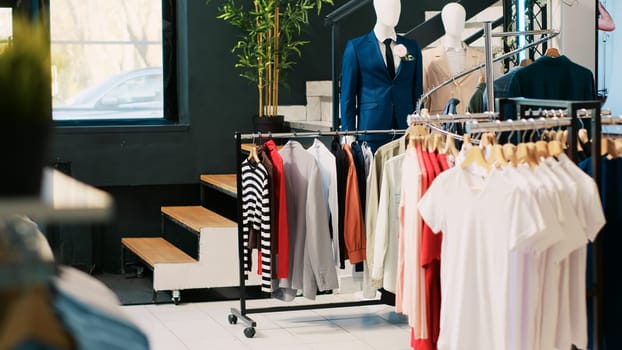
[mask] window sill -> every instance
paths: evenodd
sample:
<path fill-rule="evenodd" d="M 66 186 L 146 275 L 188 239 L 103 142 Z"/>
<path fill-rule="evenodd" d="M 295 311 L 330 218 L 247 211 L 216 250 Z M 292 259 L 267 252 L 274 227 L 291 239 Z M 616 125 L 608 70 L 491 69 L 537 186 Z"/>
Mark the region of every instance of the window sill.
<path fill-rule="evenodd" d="M 107 122 L 108 121 L 84 121 L 80 120 L 72 121 L 54 121 L 54 129 L 57 134 L 78 134 L 93 133 L 126 132 L 130 133 L 161 132 L 183 132 L 189 129 L 189 124 L 158 119 L 156 120 L 119 120 Z"/>

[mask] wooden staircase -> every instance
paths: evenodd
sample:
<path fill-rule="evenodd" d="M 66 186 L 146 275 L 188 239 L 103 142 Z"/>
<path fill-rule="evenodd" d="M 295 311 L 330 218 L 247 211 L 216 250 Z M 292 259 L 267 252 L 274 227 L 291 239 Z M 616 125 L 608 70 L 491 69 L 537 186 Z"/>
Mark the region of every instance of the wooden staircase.
<path fill-rule="evenodd" d="M 142 264 L 153 271 L 153 280 L 154 302 L 158 291 L 171 291 L 174 304 L 180 303 L 180 291 L 187 289 L 229 287 L 239 286 L 237 223 L 205 207 L 206 197 L 215 192 L 226 195 L 233 202 L 237 201 L 237 183 L 235 174 L 207 174 L 200 176 L 201 192 L 201 205 L 185 206 L 161 206 L 162 221 L 163 219 L 161 237 L 125 237 L 120 240 L 123 250 L 123 269 L 125 269 L 128 254 L 138 259 Z M 197 237 L 196 258 L 176 246 L 165 228 L 164 222 L 171 223 Z M 259 285 L 259 277 L 250 273 L 247 285 Z"/>

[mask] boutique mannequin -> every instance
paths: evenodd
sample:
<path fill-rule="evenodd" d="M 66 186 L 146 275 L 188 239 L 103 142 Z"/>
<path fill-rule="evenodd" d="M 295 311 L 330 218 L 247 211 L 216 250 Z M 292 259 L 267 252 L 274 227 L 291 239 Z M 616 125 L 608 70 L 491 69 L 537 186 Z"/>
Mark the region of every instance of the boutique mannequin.
<path fill-rule="evenodd" d="M 446 33 L 441 40 L 441 45 L 425 50 L 423 54 L 424 66 L 424 91 L 428 91 L 449 79 L 454 75 L 476 65 L 484 62 L 484 54 L 483 50 L 465 45 L 462 40 L 466 19 L 466 12 L 463 6 L 458 3 L 453 2 L 447 4 L 442 8 L 441 15 L 442 22 Z M 457 98 L 460 102 L 456 107 L 457 113 L 465 113 L 469 102 L 478 85 L 479 77 L 485 73 L 483 69 L 457 79 L 441 88 L 429 96 L 424 103 L 429 110 L 431 114 L 442 113 L 445 109 L 447 102 Z"/>
<path fill-rule="evenodd" d="M 445 31 L 445 35 L 442 40 L 442 44 L 446 51 L 449 67 L 452 74 L 457 74 L 465 69 L 466 59 L 466 51 L 462 41 L 462 37 L 464 30 L 466 18 L 466 12 L 463 6 L 457 3 L 448 3 L 442 8 L 441 17 Z"/>
<path fill-rule="evenodd" d="M 422 92 L 422 67 L 421 50 L 416 42 L 396 34 L 395 26 L 398 22 L 401 10 L 400 0 L 374 0 L 373 3 L 377 18 L 376 23 L 372 31 L 365 35 L 349 40 L 344 51 L 342 68 L 341 93 L 341 130 L 373 130 L 406 129 L 406 117 L 415 110 L 415 104 Z M 374 152 L 378 147 L 392 139 L 393 135 L 369 134 L 359 136 L 358 140 L 366 140 Z M 392 66 L 387 61 L 387 56 L 392 57 Z M 387 44 L 391 51 L 387 53 Z M 392 40 L 385 44 L 386 39 Z"/>

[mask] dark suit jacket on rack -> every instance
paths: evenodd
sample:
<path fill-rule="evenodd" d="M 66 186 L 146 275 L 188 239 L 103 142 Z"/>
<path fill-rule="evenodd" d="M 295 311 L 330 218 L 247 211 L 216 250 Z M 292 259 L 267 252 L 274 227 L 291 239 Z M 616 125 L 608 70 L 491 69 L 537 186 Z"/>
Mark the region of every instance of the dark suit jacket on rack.
<path fill-rule="evenodd" d="M 354 130 L 403 129 L 407 127 L 407 116 L 415 110 L 415 105 L 422 93 L 422 65 L 421 50 L 416 42 L 398 35 L 396 45 L 403 44 L 414 59 L 409 61 L 402 59 L 396 72 L 395 78 L 391 79 L 386 67 L 376 36 L 373 31 L 365 35 L 348 41 L 343 57 L 341 85 L 341 130 Z M 360 135 L 359 140 L 367 140 L 374 152 L 382 144 L 391 139 L 392 135 L 377 134 L 373 135 Z"/>

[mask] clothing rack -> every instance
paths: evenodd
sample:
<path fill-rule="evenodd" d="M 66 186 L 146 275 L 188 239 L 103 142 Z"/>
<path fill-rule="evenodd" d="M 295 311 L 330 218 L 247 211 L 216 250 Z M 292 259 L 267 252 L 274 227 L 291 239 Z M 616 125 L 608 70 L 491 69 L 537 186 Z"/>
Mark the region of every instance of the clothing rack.
<path fill-rule="evenodd" d="M 276 312 L 330 308 L 347 307 L 382 304 L 381 299 L 374 299 L 348 302 L 320 303 L 301 305 L 292 305 L 271 307 L 251 308 L 247 307 L 247 294 L 244 269 L 242 260 L 244 252 L 242 225 L 238 225 L 238 250 L 240 308 L 231 308 L 228 320 L 230 324 L 236 324 L 239 319 L 245 324 L 244 334 L 251 339 L 255 334 L 256 321 L 246 315 L 250 314 L 272 312 Z M 245 133 L 235 132 L 236 152 L 236 162 L 242 160 L 242 140 L 253 140 L 267 138 L 313 138 L 327 136 L 349 136 L 373 134 L 391 134 L 396 135 L 403 134 L 408 130 L 402 129 L 388 129 L 384 130 L 335 131 L 288 132 L 278 133 Z M 460 136 L 435 127 L 430 123 L 438 123 L 463 122 L 469 120 L 490 120 L 495 118 L 495 114 L 485 113 L 465 114 L 430 116 L 421 116 L 415 120 L 409 121 L 409 125 L 414 124 L 425 124 L 445 134 L 461 139 Z M 236 163 L 237 194 L 241 195 L 242 191 L 241 166 Z M 238 213 L 238 222 L 242 223 L 242 201 L 238 199 L 237 207 Z"/>
<path fill-rule="evenodd" d="M 581 119 L 590 118 L 592 138 L 591 149 L 592 176 L 600 191 L 601 153 L 601 140 L 602 134 L 601 127 L 602 123 L 618 122 L 619 118 L 604 117 L 601 121 L 601 106 L 600 101 L 570 101 L 535 99 L 518 98 L 505 98 L 496 100 L 497 110 L 504 111 L 504 105 L 515 104 L 518 116 L 525 116 L 528 111 L 533 111 L 533 107 L 541 108 L 545 107 L 563 109 L 563 113 L 571 120 L 568 125 L 569 133 L 569 157 L 574 161 L 578 161 L 576 148 L 577 140 L 577 132 L 583 123 Z M 592 308 L 592 319 L 593 325 L 592 330 L 593 350 L 600 350 L 604 349 L 603 338 L 604 292 L 602 244 L 601 238 L 597 237 L 593 244 L 593 258 L 592 265 L 594 270 L 593 289 L 587 291 L 587 296 L 591 298 Z M 491 128 L 479 127 L 478 132 L 488 131 L 512 131 L 511 124 L 516 131 L 517 121 L 509 122 L 501 122 L 506 129 L 502 130 L 497 125 L 487 125 Z M 535 121 L 534 126 L 539 126 Z"/>

